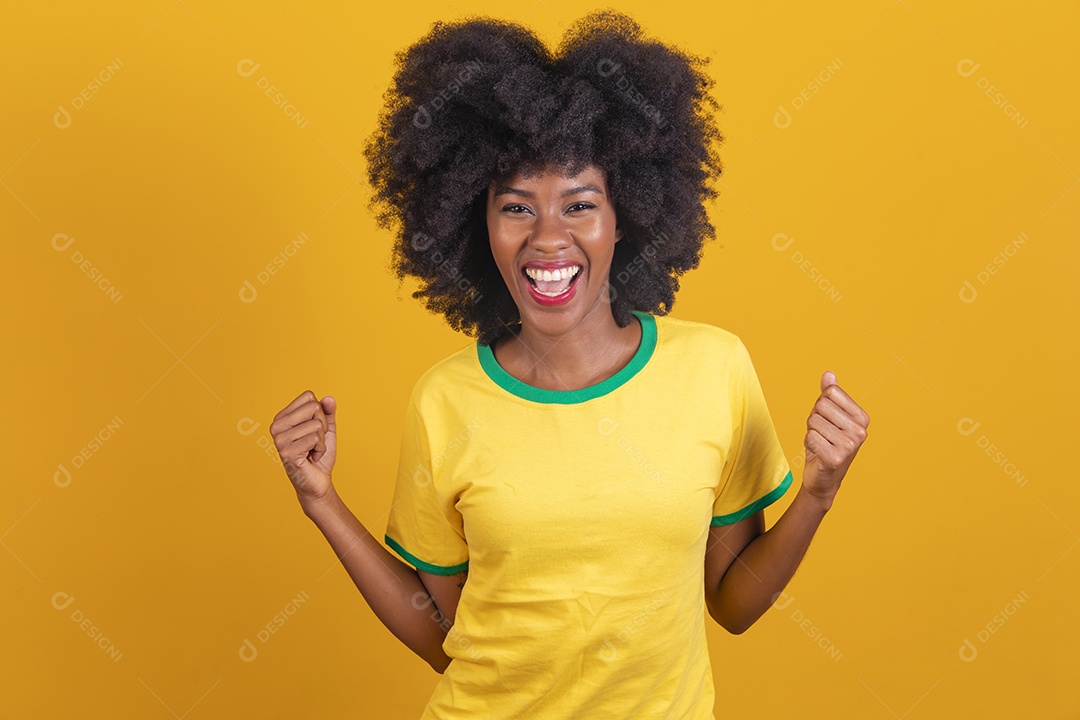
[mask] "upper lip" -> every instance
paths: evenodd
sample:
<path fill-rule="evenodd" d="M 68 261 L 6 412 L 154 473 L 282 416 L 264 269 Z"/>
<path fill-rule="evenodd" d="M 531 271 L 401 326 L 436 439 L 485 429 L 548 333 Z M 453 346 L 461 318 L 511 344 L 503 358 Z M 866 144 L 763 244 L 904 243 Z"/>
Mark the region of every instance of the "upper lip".
<path fill-rule="evenodd" d="M 528 261 L 522 265 L 522 271 L 526 268 L 531 268 L 543 270 L 553 270 L 568 267 L 583 266 L 582 263 L 572 260 L 565 260 L 552 261 L 532 260 Z"/>

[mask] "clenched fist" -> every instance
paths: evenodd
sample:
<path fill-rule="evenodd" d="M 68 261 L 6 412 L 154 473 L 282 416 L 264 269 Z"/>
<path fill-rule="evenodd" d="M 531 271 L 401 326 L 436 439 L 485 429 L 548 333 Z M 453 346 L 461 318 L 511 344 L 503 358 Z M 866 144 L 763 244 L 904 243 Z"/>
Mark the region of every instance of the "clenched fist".
<path fill-rule="evenodd" d="M 294 486 L 301 502 L 323 499 L 332 489 L 331 474 L 336 458 L 336 401 L 330 396 L 325 396 L 320 402 L 312 391 L 308 390 L 301 394 L 276 415 L 270 426 L 270 431 L 287 474 Z"/>
<path fill-rule="evenodd" d="M 820 394 L 807 421 L 807 431 L 804 442 L 806 461 L 802 482 L 807 491 L 817 497 L 831 501 L 839 489 L 841 482 L 859 449 L 868 436 L 869 415 L 837 384 L 835 372 L 825 371 L 820 382 Z"/>

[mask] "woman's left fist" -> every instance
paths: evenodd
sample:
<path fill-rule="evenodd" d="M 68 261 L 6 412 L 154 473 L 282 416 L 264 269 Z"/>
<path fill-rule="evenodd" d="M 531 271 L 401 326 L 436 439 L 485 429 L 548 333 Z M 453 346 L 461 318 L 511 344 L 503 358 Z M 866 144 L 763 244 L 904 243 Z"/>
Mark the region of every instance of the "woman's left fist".
<path fill-rule="evenodd" d="M 809 493 L 830 503 L 838 490 L 842 480 L 860 447 L 866 438 L 869 416 L 836 382 L 836 375 L 827 370 L 821 377 L 821 392 L 807 421 L 807 431 L 804 442 L 806 460 L 802 484 Z"/>

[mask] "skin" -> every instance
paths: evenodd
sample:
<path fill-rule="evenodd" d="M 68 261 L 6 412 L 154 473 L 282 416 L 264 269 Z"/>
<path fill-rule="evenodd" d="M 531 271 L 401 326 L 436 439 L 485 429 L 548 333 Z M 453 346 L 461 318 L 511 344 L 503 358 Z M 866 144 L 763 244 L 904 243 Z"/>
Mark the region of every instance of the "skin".
<path fill-rule="evenodd" d="M 616 242 L 623 238 L 602 170 L 593 165 L 571 178 L 550 168 L 533 178 L 516 174 L 488 186 L 487 218 L 492 254 L 521 314 L 521 330 L 504 336 L 492 346 L 496 359 L 507 372 L 532 386 L 555 390 L 579 389 L 600 382 L 627 365 L 642 339 L 639 322 L 620 329 L 611 311 L 606 283 Z M 269 429 L 304 512 L 324 534 L 368 604 L 391 632 L 441 674 L 451 661 L 441 647 L 453 623 L 467 573 L 442 576 L 416 570 L 399 559 L 369 533 L 339 498 L 330 477 L 336 458 L 336 400 L 306 390 L 276 415 Z M 732 634 L 743 633 L 765 612 L 792 578 L 866 436 L 870 416 L 837 384 L 835 374 L 827 370 L 820 378 L 820 393 L 806 422 L 804 476 L 792 503 L 767 532 L 762 511 L 733 524 L 711 527 L 705 562 L 705 599 L 710 616 Z M 575 297 L 563 306 L 543 307 L 530 298 L 520 267 L 530 259 L 556 260 L 566 258 L 583 265 Z"/>
<path fill-rule="evenodd" d="M 641 327 L 636 320 L 623 329 L 618 326 L 611 310 L 607 281 L 616 242 L 622 237 L 603 171 L 593 164 L 574 177 L 565 177 L 549 167 L 544 174 L 530 177 L 517 173 L 489 185 L 486 217 L 492 255 L 522 317 L 520 332 L 505 335 L 492 345 L 493 354 L 500 365 L 515 377 L 535 387 L 556 390 L 582 389 L 609 377 L 628 363 L 640 345 Z M 555 261 L 569 259 L 582 265 L 574 297 L 567 303 L 555 307 L 540 305 L 532 299 L 520 268 L 529 260 Z"/>

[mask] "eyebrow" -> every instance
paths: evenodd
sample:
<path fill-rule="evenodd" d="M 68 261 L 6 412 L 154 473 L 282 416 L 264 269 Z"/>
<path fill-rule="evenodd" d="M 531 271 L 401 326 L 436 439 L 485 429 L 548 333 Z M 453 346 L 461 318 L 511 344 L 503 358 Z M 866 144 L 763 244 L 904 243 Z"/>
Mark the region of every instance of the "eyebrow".
<path fill-rule="evenodd" d="M 534 197 L 534 193 L 517 188 L 500 185 L 496 187 L 494 197 L 505 194 L 514 194 L 529 198 Z M 603 196 L 603 191 L 592 185 L 587 184 L 574 187 L 567 190 L 562 193 L 561 197 L 566 197 L 576 194 L 586 192 L 595 192 Z"/>

